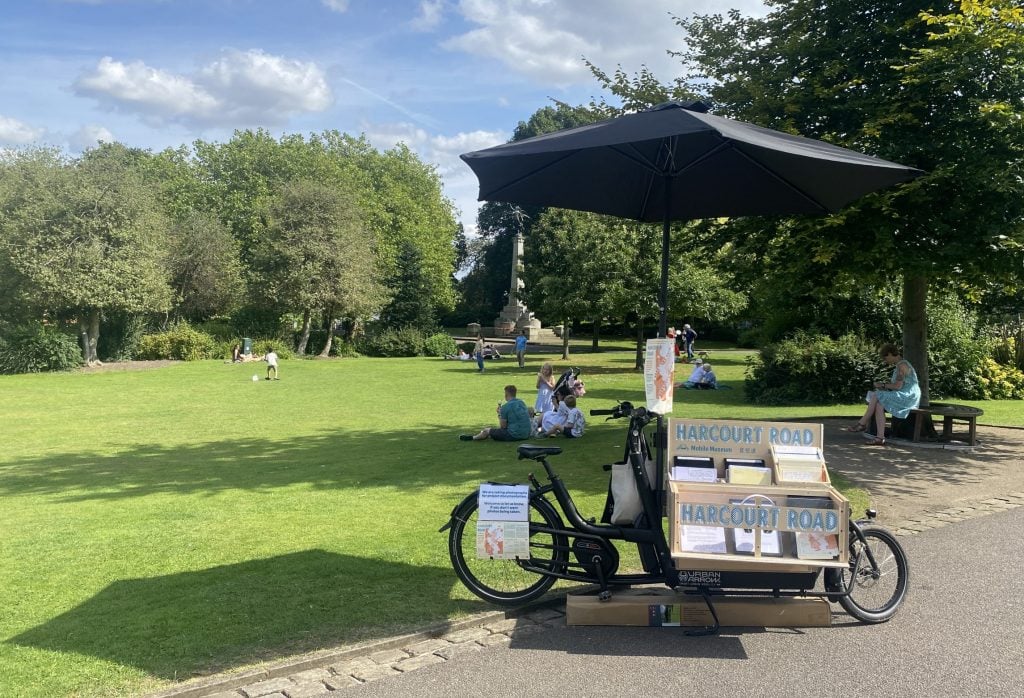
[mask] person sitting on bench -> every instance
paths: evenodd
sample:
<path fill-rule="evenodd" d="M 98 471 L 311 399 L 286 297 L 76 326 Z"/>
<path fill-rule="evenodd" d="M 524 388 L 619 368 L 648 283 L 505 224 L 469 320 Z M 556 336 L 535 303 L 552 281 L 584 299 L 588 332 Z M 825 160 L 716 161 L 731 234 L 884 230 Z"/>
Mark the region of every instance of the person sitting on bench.
<path fill-rule="evenodd" d="M 884 362 L 894 367 L 889 381 L 875 381 L 874 386 L 875 390 L 869 392 L 867 396 L 868 406 L 864 414 L 856 424 L 848 428 L 848 431 L 859 432 L 865 431 L 873 417 L 875 423 L 875 437 L 867 445 L 885 445 L 885 413 L 889 411 L 895 418 L 905 419 L 912 409 L 917 408 L 920 402 L 921 394 L 916 372 L 911 364 L 902 357 L 895 344 L 887 343 L 880 347 L 879 352 Z"/>

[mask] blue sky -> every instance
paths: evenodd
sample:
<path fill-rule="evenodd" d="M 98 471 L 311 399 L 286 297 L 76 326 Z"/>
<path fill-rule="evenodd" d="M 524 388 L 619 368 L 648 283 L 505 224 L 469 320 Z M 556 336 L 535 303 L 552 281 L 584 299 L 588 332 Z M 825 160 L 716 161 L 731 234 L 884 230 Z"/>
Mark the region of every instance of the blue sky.
<path fill-rule="evenodd" d="M 0 22 L 0 148 L 52 143 L 75 153 L 103 139 L 156 150 L 202 140 L 225 141 L 236 128 L 264 127 L 276 135 L 333 129 L 367 137 L 380 149 L 404 141 L 426 161 L 435 164 L 468 230 L 475 228 L 476 181 L 457 154 L 507 141 L 516 124 L 553 99 L 581 105 L 599 92 L 582 61 L 583 55 L 609 72 L 621 65 L 630 72 L 646 64 L 665 82 L 679 73 L 679 63 L 666 55 L 666 49 L 680 49 L 681 34 L 669 16 L 739 9 L 750 15 L 765 12 L 758 0 L 6 0 Z"/>

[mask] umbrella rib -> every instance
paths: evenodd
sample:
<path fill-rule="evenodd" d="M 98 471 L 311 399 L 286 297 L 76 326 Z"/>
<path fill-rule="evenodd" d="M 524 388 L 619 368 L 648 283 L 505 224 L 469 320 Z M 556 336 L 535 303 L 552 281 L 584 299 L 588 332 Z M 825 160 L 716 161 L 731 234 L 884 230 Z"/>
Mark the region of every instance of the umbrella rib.
<path fill-rule="evenodd" d="M 491 200 L 491 197 L 504 190 L 514 186 L 527 179 L 534 176 L 543 171 L 578 153 L 578 150 L 566 151 L 564 155 L 541 166 L 513 180 L 504 183 L 496 189 L 490 191 L 485 195 L 483 191 L 480 191 L 479 200 L 484 201 Z"/>
<path fill-rule="evenodd" d="M 730 148 L 749 162 L 779 182 L 826 214 L 832 213 L 829 209 L 812 196 L 805 191 L 755 159 L 741 149 L 735 147 L 734 143 L 726 141 L 723 146 Z M 690 163 L 678 172 L 681 173 L 706 158 L 702 157 L 695 161 Z M 708 156 L 715 151 L 709 151 Z M 716 151 L 723 148 L 715 148 Z"/>

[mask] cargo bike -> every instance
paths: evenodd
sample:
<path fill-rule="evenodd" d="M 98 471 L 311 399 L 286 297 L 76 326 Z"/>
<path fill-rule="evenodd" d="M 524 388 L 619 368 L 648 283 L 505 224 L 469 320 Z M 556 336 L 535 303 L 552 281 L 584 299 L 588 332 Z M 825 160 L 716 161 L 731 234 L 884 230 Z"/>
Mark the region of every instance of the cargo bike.
<path fill-rule="evenodd" d="M 558 579 L 594 584 L 602 601 L 610 599 L 615 590 L 635 585 L 662 584 L 680 593 L 702 598 L 714 623 L 693 633 L 714 633 L 720 627 L 714 599 L 722 596 L 823 597 L 840 604 L 851 616 L 867 624 L 887 621 L 896 613 L 908 592 L 909 570 L 905 551 L 892 533 L 874 523 L 875 511 L 868 509 L 865 518 L 850 518 L 848 501 L 827 483 L 780 483 L 760 487 L 668 481 L 661 457 L 653 458 L 647 432 L 651 429 L 659 449 L 665 451 L 664 421 L 647 409 L 624 402 L 610 410 L 592 410 L 590 414 L 628 420 L 624 465 L 632 476 L 639 499 L 639 512 L 629 524 L 600 523 L 580 513 L 567 487 L 549 462 L 563 450 L 556 446 L 521 444 L 517 457 L 541 463 L 548 479 L 544 484 L 531 472 L 528 477 L 528 553 L 509 560 L 480 554 L 478 535 L 480 520 L 478 489 L 456 506 L 441 531 L 448 531 L 449 556 L 457 576 L 468 589 L 486 601 L 505 606 L 521 605 L 542 596 Z M 689 529 L 713 533 L 712 539 L 720 540 L 728 530 L 733 540 L 725 555 L 717 547 L 704 548 L 682 540 Z M 619 553 L 613 541 L 636 544 L 643 573 L 619 573 Z M 805 557 L 802 542 L 832 536 L 834 549 Z M 669 536 L 665 534 L 662 514 L 667 507 Z"/>

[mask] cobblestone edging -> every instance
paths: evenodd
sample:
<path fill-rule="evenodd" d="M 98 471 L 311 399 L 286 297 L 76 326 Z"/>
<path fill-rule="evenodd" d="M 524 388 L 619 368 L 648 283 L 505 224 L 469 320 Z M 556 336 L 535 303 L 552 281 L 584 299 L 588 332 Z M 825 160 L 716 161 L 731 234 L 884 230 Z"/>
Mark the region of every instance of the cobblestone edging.
<path fill-rule="evenodd" d="M 1024 505 L 1024 492 L 1015 492 L 966 502 L 945 509 L 925 511 L 897 524 L 883 524 L 900 536 L 913 536 L 923 531 L 945 526 L 949 524 L 1016 508 Z"/>
<path fill-rule="evenodd" d="M 460 654 L 509 643 L 515 637 L 563 625 L 565 621 L 564 610 L 546 606 L 514 617 L 499 611 L 461 621 L 444 631 L 427 631 L 342 650 L 315 653 L 267 667 L 175 687 L 153 694 L 149 698 L 330 698 L 342 689 L 447 661 Z M 957 522 L 1024 506 L 1024 491 L 965 502 L 942 510 L 925 511 L 897 524 L 881 523 L 900 536 L 910 536 Z M 561 604 L 561 598 L 546 602 Z"/>
<path fill-rule="evenodd" d="M 564 624 L 564 612 L 545 605 L 540 608 L 512 618 L 503 612 L 496 612 L 463 621 L 442 634 L 432 637 L 428 631 L 365 645 L 334 653 L 317 653 L 276 665 L 228 676 L 216 677 L 152 694 L 149 698 L 329 698 L 339 690 L 446 661 L 457 655 L 511 642 L 513 638 Z"/>

